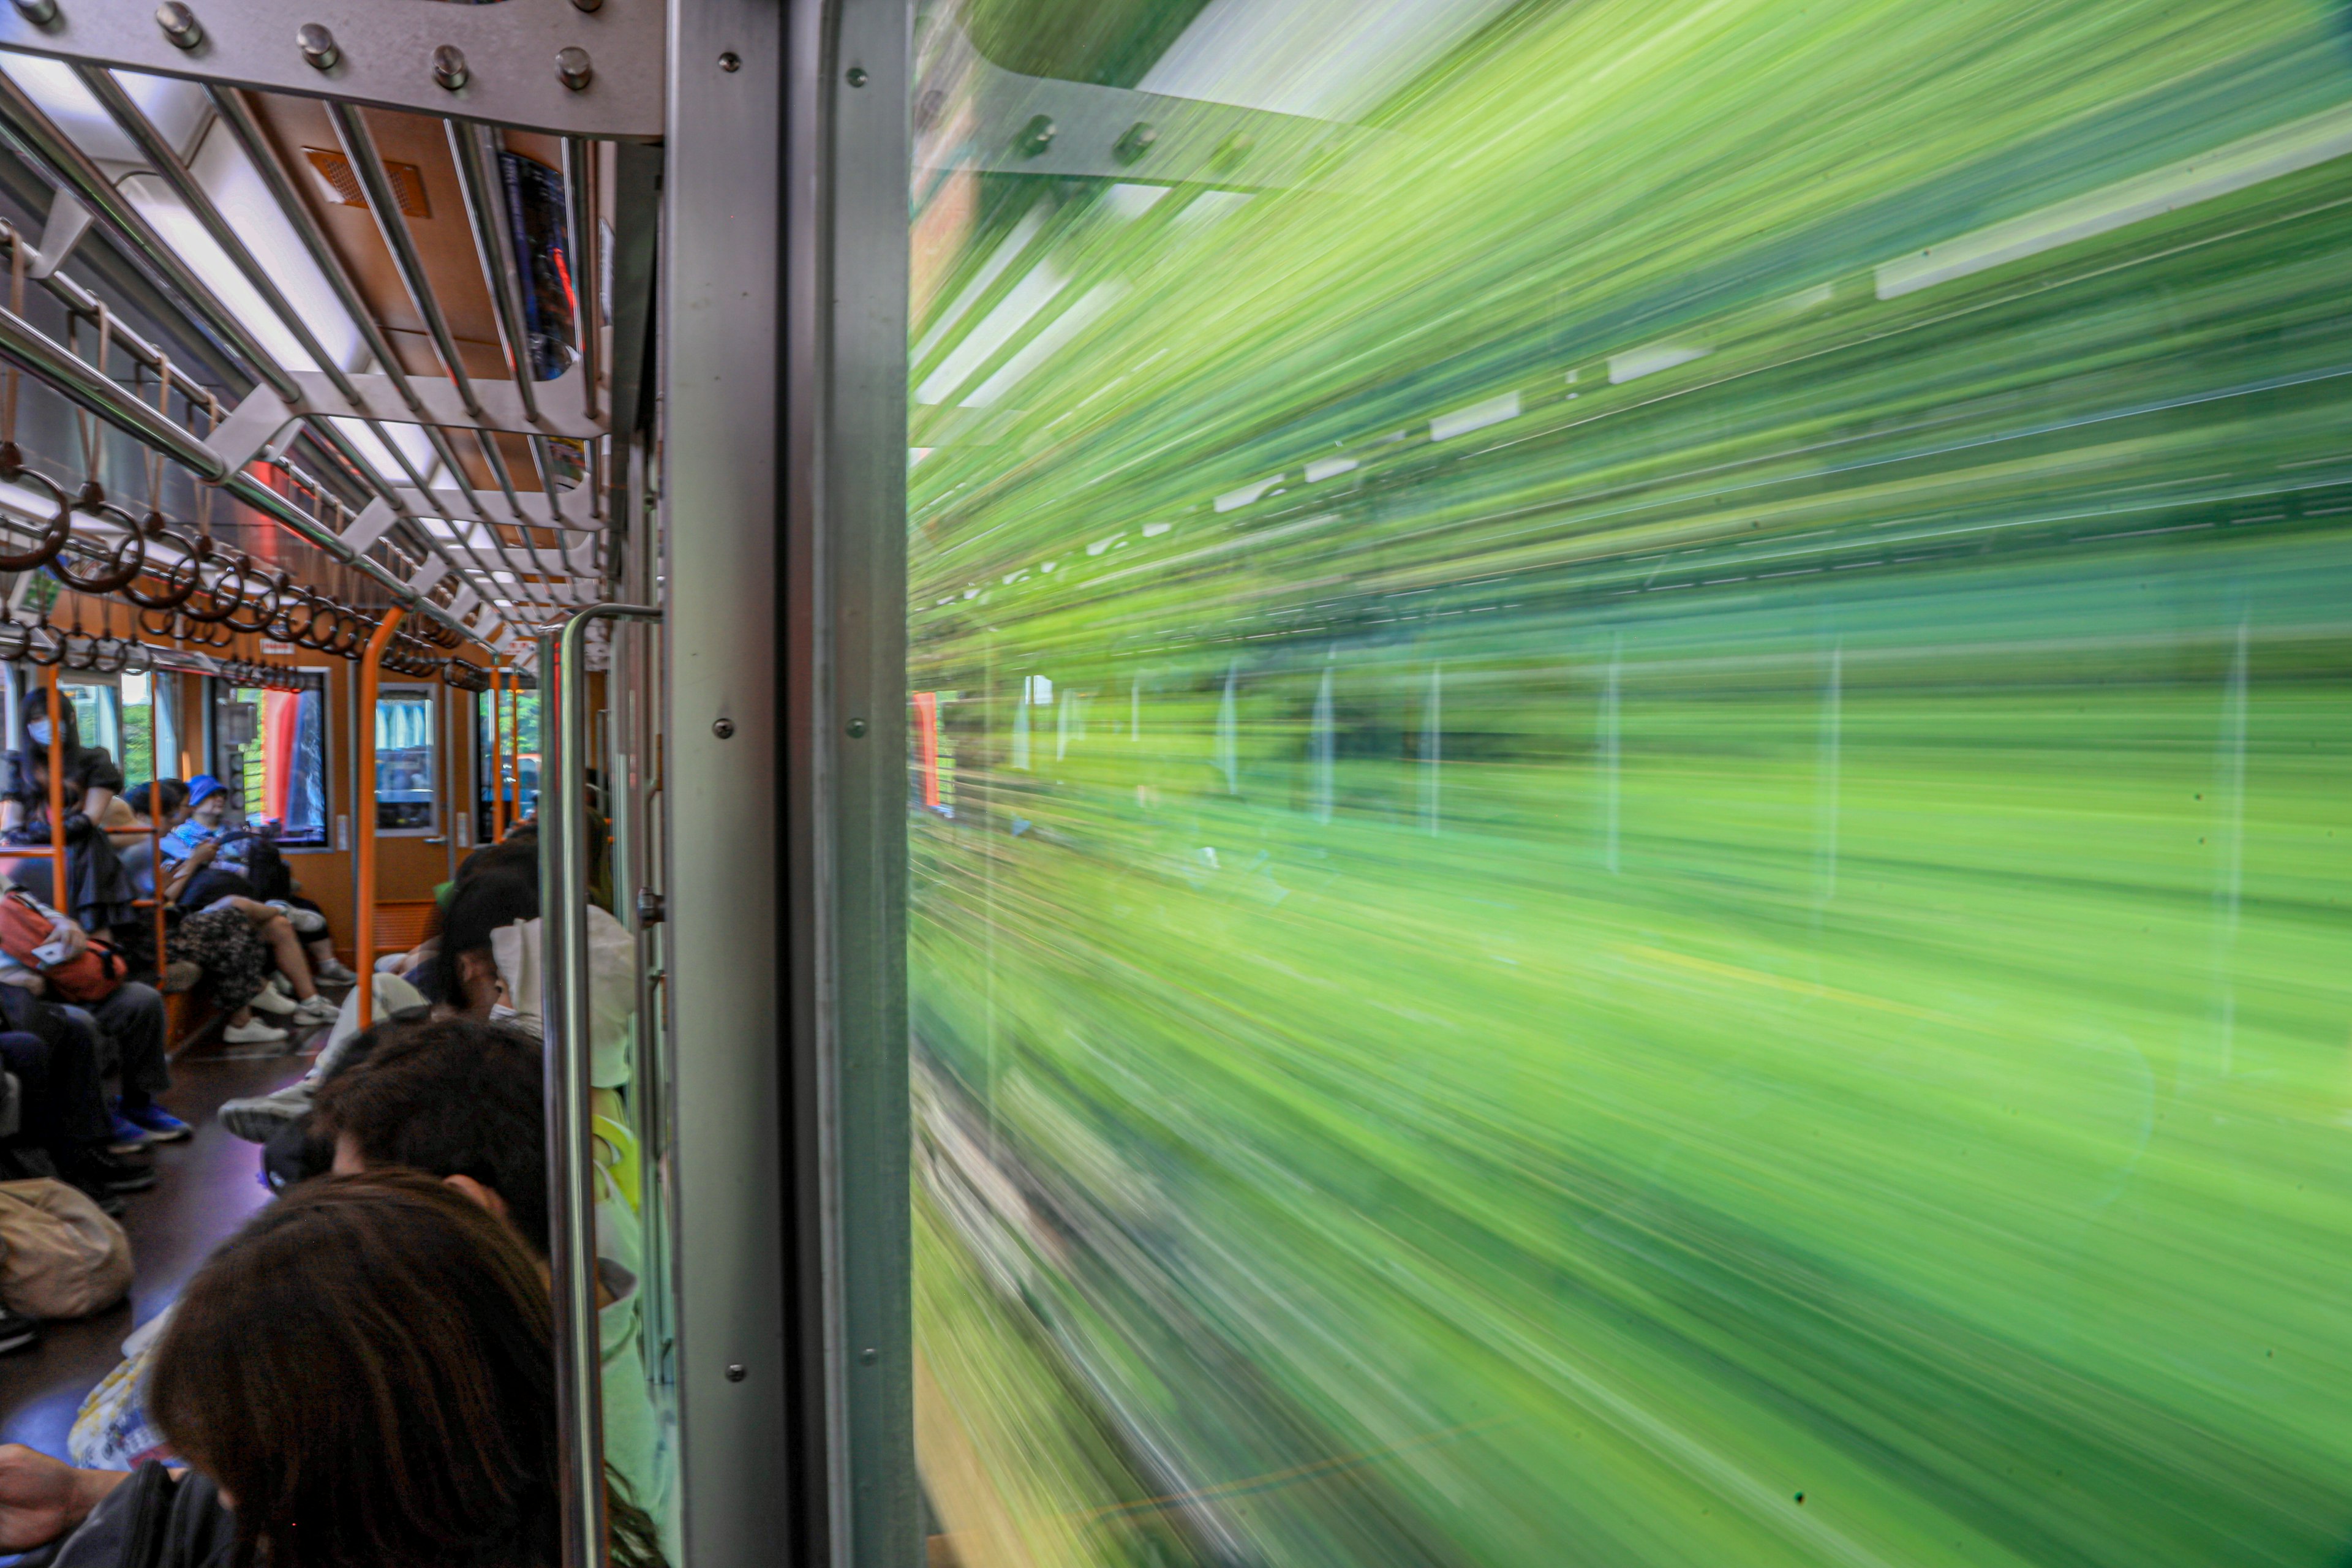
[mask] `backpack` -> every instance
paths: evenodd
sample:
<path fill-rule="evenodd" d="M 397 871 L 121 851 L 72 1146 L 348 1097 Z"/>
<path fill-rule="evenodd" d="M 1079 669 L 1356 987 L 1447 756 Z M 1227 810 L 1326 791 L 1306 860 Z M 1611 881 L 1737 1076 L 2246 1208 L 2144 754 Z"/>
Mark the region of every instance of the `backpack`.
<path fill-rule="evenodd" d="M 133 1277 L 131 1246 L 122 1228 L 83 1193 L 55 1180 L 37 1179 L 0 1183 L 0 1300 L 14 1310 L 42 1319 L 74 1319 L 106 1310 L 124 1298 Z"/>
<path fill-rule="evenodd" d="M 36 901 L 21 891 L 11 889 L 0 898 L 0 951 L 20 964 L 45 977 L 56 996 L 78 1005 L 102 1001 L 117 991 L 128 976 L 128 966 L 112 945 L 94 938 L 89 940 L 83 952 L 59 964 L 46 963 L 37 950 L 53 942 L 57 926 Z"/>

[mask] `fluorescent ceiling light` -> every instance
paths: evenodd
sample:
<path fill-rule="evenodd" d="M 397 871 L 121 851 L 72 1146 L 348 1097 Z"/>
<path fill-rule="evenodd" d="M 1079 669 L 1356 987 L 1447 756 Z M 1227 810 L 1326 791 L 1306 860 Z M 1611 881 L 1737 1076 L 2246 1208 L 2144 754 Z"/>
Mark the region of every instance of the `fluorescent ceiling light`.
<path fill-rule="evenodd" d="M 1213 502 L 1213 510 L 1220 513 L 1238 509 L 1255 501 L 1285 479 L 1282 473 L 1273 477 L 1217 496 Z M 1160 531 L 1148 526 L 1146 531 L 1148 534 Z"/>
<path fill-rule="evenodd" d="M 1015 260 L 1042 226 L 1049 204 L 1042 200 L 1029 209 L 992 253 L 970 282 L 959 294 L 914 349 L 910 362 L 919 363 L 928 357 L 944 335 Z"/>
<path fill-rule="evenodd" d="M 2352 153 L 2352 106 L 2340 106 L 2232 142 L 2188 161 L 2158 169 L 1883 263 L 1875 268 L 1875 292 L 1882 300 L 1895 298 L 2227 195 Z"/>
<path fill-rule="evenodd" d="M 350 441 L 352 446 L 376 474 L 387 482 L 393 482 L 401 472 L 392 453 L 364 421 L 346 416 L 329 416 L 329 422 Z"/>
<path fill-rule="evenodd" d="M 1139 89 L 1298 115 L 1347 119 L 1368 111 L 1504 8 L 1508 0 L 1211 0 L 1137 85 Z"/>
<path fill-rule="evenodd" d="M 1517 417 L 1521 410 L 1520 395 L 1515 391 L 1433 418 L 1431 423 L 1431 440 L 1443 441 Z"/>
<path fill-rule="evenodd" d="M 964 407 L 983 407 L 994 404 L 1012 387 L 1108 310 L 1126 290 L 1126 285 L 1109 280 L 1092 289 L 1039 332 L 964 400 Z"/>
<path fill-rule="evenodd" d="M 143 165 L 145 161 L 136 146 L 64 61 L 11 51 L 0 54 L 0 68 L 75 145 L 97 162 L 120 167 Z"/>
<path fill-rule="evenodd" d="M 194 180 L 334 363 L 346 371 L 356 370 L 368 357 L 364 342 L 341 300 L 235 137 L 225 132 L 207 134 L 189 168 Z"/>
<path fill-rule="evenodd" d="M 930 405 L 943 402 L 1066 286 L 1070 279 L 1047 258 L 1017 282 L 988 314 L 962 338 L 917 390 L 918 402 Z"/>
<path fill-rule="evenodd" d="M 1118 183 L 1110 186 L 1103 193 L 1102 205 L 1113 216 L 1123 220 L 1130 220 L 1146 213 L 1169 194 L 1169 186 Z"/>
<path fill-rule="evenodd" d="M 176 194 L 154 175 L 136 174 L 119 182 L 121 192 L 179 258 L 210 289 L 271 357 L 287 369 L 306 371 L 319 368 L 312 359 L 211 237 Z"/>
<path fill-rule="evenodd" d="M 1609 377 L 1612 384 L 1620 384 L 1704 357 L 1712 351 L 1707 346 L 1694 344 L 1654 343 L 1609 357 Z"/>
<path fill-rule="evenodd" d="M 166 143 L 185 161 L 196 141 L 212 121 L 211 106 L 202 88 L 193 80 L 115 68 L 112 74 L 117 83 L 160 133 Z"/>
<path fill-rule="evenodd" d="M 1171 222 L 1174 226 L 1189 228 L 1210 225 L 1238 211 L 1254 198 L 1249 193 L 1228 191 L 1209 191 L 1201 194 L 1174 215 Z"/>

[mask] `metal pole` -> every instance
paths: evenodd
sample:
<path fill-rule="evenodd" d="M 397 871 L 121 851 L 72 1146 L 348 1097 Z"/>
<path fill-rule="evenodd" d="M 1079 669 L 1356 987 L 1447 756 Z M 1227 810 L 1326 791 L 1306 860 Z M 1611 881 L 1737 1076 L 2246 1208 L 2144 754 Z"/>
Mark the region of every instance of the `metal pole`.
<path fill-rule="evenodd" d="M 47 743 L 47 790 L 52 867 L 51 906 L 72 921 L 72 904 L 64 822 L 63 783 L 63 719 L 61 713 L 61 692 L 55 665 L 44 667 L 43 679 L 47 697 L 49 734 Z"/>
<path fill-rule="evenodd" d="M 544 1016 L 551 1266 L 557 1353 L 562 1568 L 603 1568 L 607 1540 L 601 1395 L 601 1342 L 595 1299 L 593 1199 L 591 1125 L 587 842 L 583 830 L 588 724 L 582 642 L 587 625 L 597 618 L 659 620 L 656 606 L 603 603 L 581 610 L 537 637 L 541 709 L 541 790 L 538 815 L 543 912 L 541 969 L 550 991 Z"/>
<path fill-rule="evenodd" d="M 26 92 L 9 79 L 0 75 L 0 117 L 9 134 L 60 186 L 68 188 L 130 245 L 131 258 L 187 305 L 197 325 L 224 344 L 281 397 L 292 401 L 299 397 L 299 388 L 210 289 L 162 238 L 132 204 L 79 146 L 63 134 Z"/>
<path fill-rule="evenodd" d="M 387 590 L 400 606 L 427 615 L 486 647 L 487 639 L 435 602 L 416 594 L 386 566 L 352 550 L 331 530 L 247 474 L 231 471 L 212 447 L 7 310 L 0 306 L 0 352 L 70 400 L 94 413 L 237 500 L 272 518 L 333 559 L 356 569 Z"/>
<path fill-rule="evenodd" d="M 380 658 L 404 613 L 395 605 L 373 632 L 356 670 L 359 686 L 354 721 L 358 728 L 359 760 L 353 788 L 354 832 L 359 861 L 355 892 L 355 944 L 358 976 L 357 1027 L 363 1031 L 372 1026 L 377 874 L 374 781 L 376 756 L 374 719 L 380 676 Z"/>

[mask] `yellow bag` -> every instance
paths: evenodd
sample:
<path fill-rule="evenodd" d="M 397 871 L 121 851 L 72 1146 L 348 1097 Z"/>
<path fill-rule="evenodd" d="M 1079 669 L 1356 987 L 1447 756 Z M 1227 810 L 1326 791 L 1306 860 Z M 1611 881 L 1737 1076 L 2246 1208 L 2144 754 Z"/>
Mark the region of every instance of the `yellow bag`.
<path fill-rule="evenodd" d="M 103 1310 L 123 1299 L 134 1276 L 130 1243 L 121 1227 L 79 1191 L 55 1180 L 39 1179 L 0 1183 L 0 1300 L 15 1310 L 40 1319 L 71 1319 Z"/>

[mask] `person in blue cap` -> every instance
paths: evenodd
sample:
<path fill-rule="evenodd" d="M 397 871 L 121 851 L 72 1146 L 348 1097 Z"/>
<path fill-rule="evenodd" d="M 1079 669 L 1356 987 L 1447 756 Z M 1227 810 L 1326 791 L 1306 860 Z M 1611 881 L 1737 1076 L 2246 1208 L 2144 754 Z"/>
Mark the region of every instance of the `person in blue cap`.
<path fill-rule="evenodd" d="M 163 854 L 168 860 L 186 859 L 204 844 L 218 841 L 227 830 L 226 821 L 235 801 L 227 786 L 212 774 L 198 774 L 187 783 L 190 817 L 163 839 Z"/>

